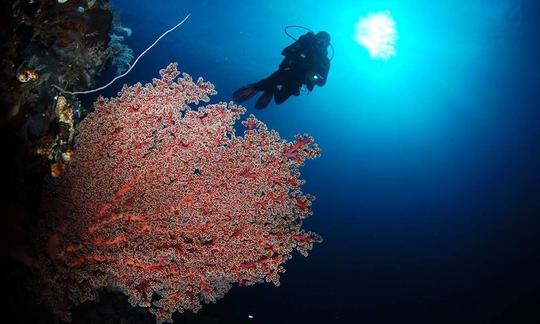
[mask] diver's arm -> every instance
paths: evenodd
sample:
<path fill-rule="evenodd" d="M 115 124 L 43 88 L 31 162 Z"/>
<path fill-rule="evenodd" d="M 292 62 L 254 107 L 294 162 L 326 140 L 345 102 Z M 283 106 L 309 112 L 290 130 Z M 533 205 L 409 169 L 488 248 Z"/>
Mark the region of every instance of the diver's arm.
<path fill-rule="evenodd" d="M 327 58 L 323 63 L 320 64 L 318 70 L 313 72 L 315 72 L 316 78 L 314 78 L 313 83 L 321 87 L 324 86 L 327 80 L 328 75 L 330 66 L 330 62 Z"/>
<path fill-rule="evenodd" d="M 309 91 L 312 91 L 316 85 L 321 87 L 325 85 L 328 75 L 330 64 L 328 59 L 327 59 L 318 66 L 319 67 L 311 71 L 307 72 L 306 79 L 305 83 Z"/>

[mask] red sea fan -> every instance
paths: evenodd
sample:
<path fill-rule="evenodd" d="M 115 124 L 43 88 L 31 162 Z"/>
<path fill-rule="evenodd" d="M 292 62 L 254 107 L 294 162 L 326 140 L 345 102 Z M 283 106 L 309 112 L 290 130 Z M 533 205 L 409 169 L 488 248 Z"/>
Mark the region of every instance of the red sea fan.
<path fill-rule="evenodd" d="M 185 73 L 180 78 L 175 63 L 160 71 L 161 79 L 154 79 L 152 84 L 124 87 L 117 97 L 110 100 L 99 98 L 94 109 L 78 127 L 76 153 L 66 172 L 60 178 L 48 180 L 43 200 L 44 212 L 42 255 L 36 264 L 37 290 L 44 302 L 65 319 L 69 319 L 71 306 L 96 298 L 101 288 L 120 290 L 127 295 L 132 305 L 146 307 L 155 314 L 158 322 L 170 321 L 175 311 L 198 310 L 206 303 L 222 298 L 235 282 L 243 286 L 266 281 L 279 285 L 279 273 L 284 272 L 283 264 L 295 249 L 306 255 L 313 243 L 322 240 L 318 235 L 301 229 L 301 220 L 311 214 L 311 197 L 300 192 L 299 168 L 305 159 L 319 156 L 319 149 L 309 135 L 298 136 L 294 142 L 283 141 L 275 131 L 268 131 L 265 124 L 251 116 L 243 123 L 247 128 L 242 138 L 234 135 L 234 123 L 246 110 L 231 103 L 220 103 L 193 110 L 187 105 L 209 100 L 208 96 L 216 93 L 212 84 L 201 79 L 195 82 Z"/>

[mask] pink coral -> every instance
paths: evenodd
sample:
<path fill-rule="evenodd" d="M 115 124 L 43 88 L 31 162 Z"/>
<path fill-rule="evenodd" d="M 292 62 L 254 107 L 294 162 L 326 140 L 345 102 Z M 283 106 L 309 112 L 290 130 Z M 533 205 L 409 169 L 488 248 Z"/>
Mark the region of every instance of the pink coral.
<path fill-rule="evenodd" d="M 160 71 L 161 79 L 154 79 L 153 84 L 125 86 L 117 97 L 109 100 L 101 98 L 95 103 L 95 109 L 78 127 L 77 147 L 74 158 L 63 176 L 49 181 L 43 202 L 46 220 L 43 233 L 43 253 L 36 267 L 42 299 L 58 314 L 69 318 L 71 305 L 95 299 L 100 288 L 118 289 L 127 295 L 132 305 L 147 307 L 156 315 L 158 322 L 170 321 L 174 311 L 199 310 L 204 302 L 213 302 L 224 296 L 234 282 L 244 286 L 264 281 L 279 285 L 279 273 L 284 272 L 283 264 L 295 249 L 306 255 L 313 243 L 321 240 L 318 234 L 301 230 L 301 220 L 311 214 L 311 196 L 302 194 L 298 168 L 306 159 L 319 156 L 319 149 L 309 135 L 297 136 L 295 143 L 286 141 L 251 114 L 243 124 L 247 127 L 243 137 L 235 136 L 234 124 L 246 110 L 231 103 L 220 103 L 193 110 L 188 105 L 210 100 L 208 96 L 216 93 L 213 85 L 200 79 L 195 82 L 185 72 L 180 78 L 175 63 Z"/>

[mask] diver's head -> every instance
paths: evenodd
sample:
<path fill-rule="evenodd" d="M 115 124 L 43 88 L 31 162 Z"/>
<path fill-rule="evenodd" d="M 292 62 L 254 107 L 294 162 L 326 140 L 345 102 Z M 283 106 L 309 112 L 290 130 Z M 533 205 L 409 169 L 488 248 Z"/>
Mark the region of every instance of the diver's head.
<path fill-rule="evenodd" d="M 330 44 L 331 38 L 329 33 L 325 31 L 321 31 L 316 34 L 316 41 L 317 45 L 323 48 L 326 48 L 331 45 Z"/>

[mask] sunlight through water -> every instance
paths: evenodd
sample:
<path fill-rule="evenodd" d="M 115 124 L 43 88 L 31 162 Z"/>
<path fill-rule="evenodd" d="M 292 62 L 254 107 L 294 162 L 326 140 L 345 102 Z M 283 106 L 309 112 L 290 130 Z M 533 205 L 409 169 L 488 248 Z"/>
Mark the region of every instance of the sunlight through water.
<path fill-rule="evenodd" d="M 375 59 L 381 59 L 386 60 L 395 55 L 395 44 L 397 37 L 397 33 L 394 20 L 388 11 L 381 12 L 369 14 L 367 17 L 362 17 L 356 25 L 356 29 L 355 40 L 369 51 L 370 56 Z"/>

